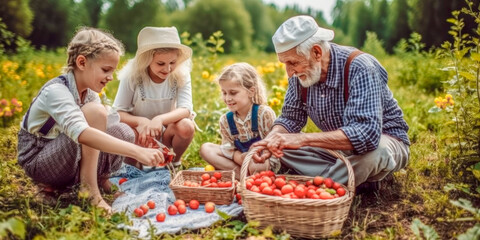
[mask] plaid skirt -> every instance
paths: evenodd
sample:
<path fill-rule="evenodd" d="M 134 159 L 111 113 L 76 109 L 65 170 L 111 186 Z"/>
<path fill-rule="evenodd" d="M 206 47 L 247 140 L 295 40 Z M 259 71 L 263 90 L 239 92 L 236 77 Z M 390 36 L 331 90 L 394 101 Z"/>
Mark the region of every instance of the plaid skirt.
<path fill-rule="evenodd" d="M 80 163 L 82 155 L 81 144 L 75 142 L 65 134 L 61 134 L 54 139 L 48 139 L 36 136 L 21 128 L 18 134 L 18 164 L 25 170 L 26 174 L 36 182 L 46 184 L 56 188 L 64 188 L 72 186 L 79 183 L 80 179 Z M 113 172 L 117 171 L 120 167 L 125 158 L 124 156 L 100 152 L 98 162 L 97 177 L 107 177 Z M 127 125 L 123 123 L 116 123 L 108 127 L 106 133 L 117 138 L 133 143 L 135 137 L 131 128 Z"/>

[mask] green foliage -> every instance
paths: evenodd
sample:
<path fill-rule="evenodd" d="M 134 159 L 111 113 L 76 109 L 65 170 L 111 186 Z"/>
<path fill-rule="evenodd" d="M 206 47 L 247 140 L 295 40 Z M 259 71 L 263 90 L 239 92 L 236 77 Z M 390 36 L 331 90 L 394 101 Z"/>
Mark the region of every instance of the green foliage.
<path fill-rule="evenodd" d="M 253 32 L 252 37 L 253 45 L 260 50 L 273 49 L 273 44 L 271 38 L 275 31 L 275 27 L 273 24 L 272 19 L 268 16 L 267 11 L 267 7 L 263 4 L 261 0 L 242 0 L 243 3 L 250 16 L 251 24 L 253 28 Z"/>
<path fill-rule="evenodd" d="M 412 224 L 411 227 L 412 230 L 418 239 L 422 239 L 433 240 L 439 239 L 439 237 L 436 231 L 432 228 L 422 223 L 421 220 L 417 219 L 414 219 Z"/>
<path fill-rule="evenodd" d="M 129 0 L 113 0 L 112 5 L 108 10 L 105 15 L 104 21 L 100 22 L 100 27 L 111 30 L 114 36 L 122 41 L 125 45 L 126 51 L 134 53 L 137 48 L 137 37 L 140 30 L 146 26 L 165 26 L 166 21 L 164 17 L 166 12 L 160 1 L 154 0 L 128 1 Z"/>
<path fill-rule="evenodd" d="M 70 0 L 31 0 L 30 6 L 34 14 L 33 26 L 33 30 L 29 38 L 33 45 L 39 48 L 44 46 L 51 49 L 61 46 L 66 46 L 75 29 L 75 25 L 72 25 L 70 20 L 69 20 L 69 14 L 72 8 Z M 71 19 L 75 17 L 71 16 Z"/>
<path fill-rule="evenodd" d="M 0 6 L 0 15 L 3 20 L 7 26 L 7 27 L 11 32 L 15 33 L 24 38 L 29 36 L 32 31 L 32 25 L 31 25 L 33 18 L 33 14 L 28 4 L 29 0 L 3 0 Z"/>
<path fill-rule="evenodd" d="M 20 237 L 18 238 L 24 239 L 25 237 L 26 230 L 25 229 L 25 225 L 22 221 L 15 217 L 12 217 L 5 221 L 1 222 L 0 223 L 0 237 L 7 237 L 9 232 L 14 235 Z"/>
<path fill-rule="evenodd" d="M 238 0 L 225 1 L 223 0 L 197 0 L 193 4 L 182 13 L 182 18 L 179 18 L 177 24 L 184 27 L 185 30 L 193 34 L 200 33 L 204 36 L 209 36 L 217 31 L 221 31 L 224 35 L 225 42 L 224 47 L 227 53 L 243 50 L 248 50 L 251 46 L 251 38 L 253 31 L 251 19 L 242 2 Z"/>
<path fill-rule="evenodd" d="M 403 60 L 398 67 L 399 69 L 400 79 L 403 84 L 410 85 L 415 85 L 429 93 L 433 93 L 442 89 L 443 82 L 447 80 L 449 75 L 439 70 L 442 66 L 441 60 L 436 60 L 434 53 L 425 51 L 424 48 L 425 44 L 422 41 L 422 36 L 417 33 L 412 33 L 409 39 L 400 41 L 394 50 L 397 56 L 403 58 Z"/>
<path fill-rule="evenodd" d="M 372 55 L 379 59 L 384 59 L 387 55 L 387 54 L 383 46 L 383 41 L 382 41 L 377 38 L 377 34 L 373 32 L 367 32 L 367 38 L 362 48 L 363 51 Z"/>

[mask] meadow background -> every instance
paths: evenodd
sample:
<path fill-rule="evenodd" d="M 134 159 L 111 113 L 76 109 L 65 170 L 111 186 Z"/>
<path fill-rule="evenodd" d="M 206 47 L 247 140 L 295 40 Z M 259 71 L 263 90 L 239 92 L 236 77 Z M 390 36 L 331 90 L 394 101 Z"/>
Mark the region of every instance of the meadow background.
<path fill-rule="evenodd" d="M 59 75 L 66 60 L 65 46 L 78 26 L 91 26 L 109 30 L 125 43 L 128 52 L 122 59 L 120 65 L 124 64 L 136 49 L 136 35 L 143 26 L 177 26 L 184 43 L 192 47 L 194 51 L 192 78 L 194 109 L 198 114 L 196 121 L 200 128 L 186 153 L 182 169 L 206 166 L 197 152 L 203 142 L 220 142 L 218 119 L 227 110 L 221 100 L 219 89 L 214 79 L 224 66 L 241 61 L 247 62 L 256 67 L 268 87 L 268 104 L 280 115 L 288 78 L 282 64 L 278 62 L 270 39 L 277 27 L 290 16 L 304 13 L 313 16 L 321 26 L 334 29 L 336 33 L 334 42 L 354 46 L 377 57 L 389 72 L 389 86 L 402 109 L 410 129 L 408 133 L 412 143 L 410 162 L 406 170 L 395 173 L 395 183 L 376 194 L 356 196 L 339 239 L 480 239 L 480 90 L 480 6 L 478 2 L 458 0 L 452 1 L 418 0 L 338 0 L 332 13 L 333 23 L 327 23 L 322 14 L 311 9 L 303 10 L 295 6 L 280 9 L 273 4 L 265 4 L 260 0 L 163 0 L 3 0 L 0 8 L 0 239 L 134 239 L 137 233 L 115 228 L 118 223 L 129 223 L 129 216 L 119 212 L 109 217 L 74 194 L 62 196 L 56 206 L 43 205 L 35 201 L 35 186 L 18 165 L 16 159 L 17 134 L 21 118 L 28 108 L 31 100 L 46 81 Z M 256 222 L 248 222 L 242 217 L 221 221 L 210 227 L 175 235 L 152 236 L 153 239 L 290 239 L 289 234 L 258 228 Z M 105 104 L 110 104 L 116 93 L 118 81 L 112 81 L 101 94 Z M 308 132 L 319 131 L 310 122 L 303 130 Z M 106 195 L 110 202 L 114 196 Z"/>

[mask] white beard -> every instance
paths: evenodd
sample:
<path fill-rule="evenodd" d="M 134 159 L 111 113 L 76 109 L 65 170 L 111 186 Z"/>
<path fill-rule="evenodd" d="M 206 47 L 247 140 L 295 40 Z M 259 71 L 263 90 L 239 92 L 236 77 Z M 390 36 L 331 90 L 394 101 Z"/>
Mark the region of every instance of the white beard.
<path fill-rule="evenodd" d="M 319 64 L 314 64 L 313 67 L 306 71 L 306 73 L 304 73 L 297 75 L 298 78 L 301 85 L 306 88 L 311 86 L 320 81 L 321 74 L 322 72 L 321 65 Z M 305 76 L 305 80 L 301 80 L 300 78 L 301 76 Z"/>

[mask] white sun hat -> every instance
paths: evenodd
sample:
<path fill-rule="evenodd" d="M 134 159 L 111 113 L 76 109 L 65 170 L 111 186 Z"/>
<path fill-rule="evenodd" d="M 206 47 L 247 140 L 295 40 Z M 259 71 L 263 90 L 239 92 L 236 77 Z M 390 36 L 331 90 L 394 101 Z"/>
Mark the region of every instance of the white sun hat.
<path fill-rule="evenodd" d="M 181 50 L 182 54 L 182 60 L 186 60 L 192 56 L 192 49 L 185 45 L 181 44 L 178 32 L 175 27 L 145 27 L 139 32 L 137 40 L 137 50 L 136 54 L 137 56 L 145 52 L 153 49 L 162 48 L 176 48 Z"/>
<path fill-rule="evenodd" d="M 292 17 L 287 20 L 279 27 L 275 33 L 272 38 L 276 53 L 281 53 L 289 50 L 297 46 L 314 35 L 320 36 L 320 40 L 329 41 L 333 40 L 334 36 L 334 31 L 327 29 L 319 27 L 314 18 L 310 16 L 304 15 Z"/>

